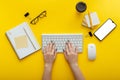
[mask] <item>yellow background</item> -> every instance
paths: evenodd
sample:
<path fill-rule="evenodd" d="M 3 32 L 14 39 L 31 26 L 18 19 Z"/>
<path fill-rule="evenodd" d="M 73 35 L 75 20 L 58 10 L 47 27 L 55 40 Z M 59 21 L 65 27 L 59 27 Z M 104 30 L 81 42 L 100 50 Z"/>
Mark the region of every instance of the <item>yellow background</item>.
<path fill-rule="evenodd" d="M 96 38 L 94 37 L 84 37 L 84 50 L 82 54 L 79 54 L 79 58 L 78 60 L 79 66 L 81 69 L 86 79 L 87 80 L 120 80 L 120 29 L 119 24 L 120 26 L 120 13 L 119 9 L 120 5 L 120 0 L 84 0 L 86 3 L 88 7 L 86 12 L 81 14 L 77 13 L 75 9 L 75 4 L 81 0 L 1 0 L 0 3 L 0 80 L 41 80 L 42 78 L 44 68 L 44 64 L 43 55 L 41 50 L 29 56 L 22 60 L 19 60 L 5 35 L 5 32 L 10 29 L 15 27 L 16 25 L 20 24 L 25 21 L 29 23 L 30 22 L 29 18 L 25 18 L 24 15 L 27 12 L 31 13 L 30 14 L 30 18 L 32 19 L 42 12 L 44 10 L 48 11 L 47 12 L 47 17 L 43 19 L 39 19 L 41 20 L 35 25 L 31 25 L 30 23 L 30 26 L 41 46 L 41 34 L 44 33 L 82 33 L 86 36 L 88 32 L 90 30 L 82 26 L 81 25 L 81 24 L 84 14 L 86 14 L 88 10 L 92 12 L 97 12 L 101 22 L 101 24 L 95 28 L 92 32 L 93 32 L 103 24 L 108 18 L 112 18 L 117 25 L 118 25 L 116 29 L 106 38 L 102 41 L 101 42 Z M 65 59 L 63 54 L 57 54 L 57 56 L 52 72 L 52 80 L 74 80 L 74 77 Z M 89 61 L 87 55 L 87 47 L 88 43 L 95 43 L 97 48 L 97 57 L 95 61 Z"/>

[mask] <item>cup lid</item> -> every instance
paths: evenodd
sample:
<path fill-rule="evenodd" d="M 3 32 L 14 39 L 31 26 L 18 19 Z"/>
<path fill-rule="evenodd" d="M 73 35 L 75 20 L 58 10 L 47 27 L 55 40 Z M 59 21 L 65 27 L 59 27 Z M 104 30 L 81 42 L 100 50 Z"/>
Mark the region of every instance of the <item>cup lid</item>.
<path fill-rule="evenodd" d="M 79 2 L 78 4 L 77 2 L 76 8 L 78 12 L 83 12 L 87 9 L 87 5 L 83 2 Z"/>

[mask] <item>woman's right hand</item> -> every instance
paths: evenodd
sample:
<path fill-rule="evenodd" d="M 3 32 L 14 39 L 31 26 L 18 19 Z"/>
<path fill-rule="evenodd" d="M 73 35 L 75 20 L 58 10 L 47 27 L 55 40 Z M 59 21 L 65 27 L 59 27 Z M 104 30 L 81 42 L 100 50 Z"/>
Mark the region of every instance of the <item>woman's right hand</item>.
<path fill-rule="evenodd" d="M 64 52 L 65 57 L 70 66 L 75 65 L 79 64 L 78 63 L 78 48 L 73 46 L 73 44 L 69 41 L 68 40 L 65 46 L 65 50 L 63 50 Z"/>

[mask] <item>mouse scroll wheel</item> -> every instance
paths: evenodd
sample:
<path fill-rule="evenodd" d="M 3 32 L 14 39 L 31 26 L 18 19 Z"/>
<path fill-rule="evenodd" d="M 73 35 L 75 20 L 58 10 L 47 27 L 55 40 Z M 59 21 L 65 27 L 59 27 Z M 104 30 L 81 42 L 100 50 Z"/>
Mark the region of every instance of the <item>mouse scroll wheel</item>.
<path fill-rule="evenodd" d="M 93 46 L 90 47 L 93 48 Z"/>

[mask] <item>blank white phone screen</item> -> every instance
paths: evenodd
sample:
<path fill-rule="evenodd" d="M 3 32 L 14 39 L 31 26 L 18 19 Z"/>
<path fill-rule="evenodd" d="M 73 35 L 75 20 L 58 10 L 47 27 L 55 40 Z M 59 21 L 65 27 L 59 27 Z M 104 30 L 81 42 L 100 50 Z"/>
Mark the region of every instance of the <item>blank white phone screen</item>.
<path fill-rule="evenodd" d="M 116 24 L 110 19 L 108 19 L 95 33 L 94 34 L 99 40 L 103 40 L 116 26 Z"/>

